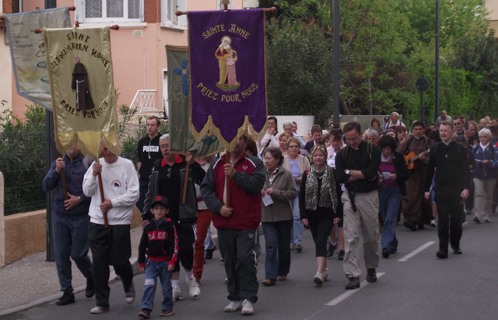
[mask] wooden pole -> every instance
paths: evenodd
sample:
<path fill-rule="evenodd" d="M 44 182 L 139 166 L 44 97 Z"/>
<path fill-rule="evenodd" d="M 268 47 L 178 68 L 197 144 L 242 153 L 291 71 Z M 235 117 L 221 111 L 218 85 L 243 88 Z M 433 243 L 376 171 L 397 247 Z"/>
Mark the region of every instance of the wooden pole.
<path fill-rule="evenodd" d="M 184 184 L 182 198 L 182 204 L 185 204 L 186 199 L 187 187 L 190 165 L 188 161 L 187 162 L 185 176 L 184 180 Z M 192 157 L 194 157 L 194 155 L 192 152 Z"/>
<path fill-rule="evenodd" d="M 101 199 L 101 203 L 103 203 L 105 200 L 104 192 L 103 188 L 103 184 L 102 180 L 101 173 L 97 173 L 99 187 Z M 104 224 L 104 226 L 107 230 L 108 226 L 108 221 L 107 212 L 103 212 Z M 95 160 L 97 164 L 100 164 L 99 161 L 98 157 L 96 160 Z"/>
<path fill-rule="evenodd" d="M 36 34 L 39 34 L 43 32 L 43 29 L 37 29 L 39 28 L 35 29 L 32 31 Z M 114 25 L 109 28 L 112 30 L 119 30 L 120 27 L 118 25 Z M 76 27 L 80 26 L 78 21 L 74 21 L 76 22 L 74 23 L 78 25 Z"/>
<path fill-rule="evenodd" d="M 225 187 L 226 185 L 226 193 L 227 201 L 226 205 L 229 209 L 231 207 L 230 200 L 230 184 L 231 180 L 230 176 L 227 175 L 226 178 Z M 226 152 L 226 164 L 230 164 L 230 153 L 227 149 Z"/>
<path fill-rule="evenodd" d="M 68 200 L 67 187 L 66 177 L 64 168 L 61 168 L 60 172 L 63 185 L 64 199 L 67 200 Z M 59 152 L 58 156 L 63 158 L 63 157 Z"/>
<path fill-rule="evenodd" d="M 264 11 L 267 12 L 272 13 L 276 12 L 276 7 L 272 7 L 270 8 L 265 8 Z M 176 16 L 187 15 L 188 13 L 188 11 L 176 11 Z M 223 10 L 225 10 L 224 8 Z"/>

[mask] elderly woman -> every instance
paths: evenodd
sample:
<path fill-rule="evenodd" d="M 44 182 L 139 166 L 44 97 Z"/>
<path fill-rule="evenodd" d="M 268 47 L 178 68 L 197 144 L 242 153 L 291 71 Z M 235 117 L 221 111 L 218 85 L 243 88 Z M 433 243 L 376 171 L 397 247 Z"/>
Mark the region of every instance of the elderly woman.
<path fill-rule="evenodd" d="M 405 182 L 408 178 L 409 174 L 404 156 L 400 153 L 396 151 L 396 141 L 390 136 L 383 136 L 379 141 L 378 146 L 382 149 L 380 169 L 381 188 L 378 189 L 379 199 L 379 209 L 384 222 L 383 224 L 382 243 L 382 255 L 385 259 L 397 251 L 398 242 L 395 233 L 395 228 L 401 200 L 401 196 L 406 196 L 406 191 Z"/>
<path fill-rule="evenodd" d="M 290 138 L 287 143 L 288 154 L 284 158 L 283 167 L 292 173 L 295 183 L 296 188 L 299 192 L 299 185 L 300 185 L 303 173 L 310 168 L 310 164 L 308 158 L 299 154 L 299 150 L 301 147 L 299 140 L 295 138 Z M 292 201 L 293 213 L 293 224 L 291 242 L 290 248 L 300 253 L 303 249 L 302 245 L 303 231 L 303 225 L 300 217 L 299 206 L 299 198 L 296 193 Z"/>
<path fill-rule="evenodd" d="M 473 152 L 476 163 L 474 170 L 472 171 L 475 190 L 474 210 L 475 216 L 473 220 L 475 223 L 480 224 L 483 219 L 485 223 L 490 223 L 490 216 L 492 212 L 493 189 L 498 176 L 498 148 L 490 143 L 492 135 L 490 130 L 487 128 L 479 130 L 479 144 L 473 148 Z"/>
<path fill-rule="evenodd" d="M 304 225 L 309 226 L 315 243 L 317 263 L 317 271 L 313 280 L 318 286 L 329 279 L 326 259 L 327 247 L 327 239 L 334 224 L 339 222 L 340 218 L 337 213 L 337 185 L 333 169 L 327 165 L 326 161 L 327 157 L 327 151 L 323 145 L 317 145 L 312 148 L 311 153 L 312 167 L 303 174 L 299 195 L 299 201 L 301 217 Z"/>
<path fill-rule="evenodd" d="M 287 141 L 292 137 L 286 132 L 284 132 L 280 134 L 278 138 L 279 143 L 279 147 L 281 151 L 283 156 L 286 156 L 288 151 L 287 146 Z"/>
<path fill-rule="evenodd" d="M 290 244 L 291 230 L 293 223 L 293 218 L 292 207 L 290 201 L 294 199 L 296 195 L 295 180 L 291 172 L 281 166 L 284 159 L 279 148 L 270 147 L 265 151 L 264 160 L 267 171 L 267 177 L 262 192 L 262 222 L 266 245 L 265 274 L 265 279 L 262 283 L 268 286 L 274 285 L 277 279 L 280 281 L 286 280 L 290 267 Z"/>

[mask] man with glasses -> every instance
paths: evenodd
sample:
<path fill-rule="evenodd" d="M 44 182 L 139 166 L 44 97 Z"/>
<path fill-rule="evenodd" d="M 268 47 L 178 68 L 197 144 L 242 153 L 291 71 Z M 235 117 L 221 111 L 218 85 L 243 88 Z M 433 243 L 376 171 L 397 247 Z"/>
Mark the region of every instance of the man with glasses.
<path fill-rule="evenodd" d="M 425 181 L 425 198 L 429 199 L 431 183 L 435 170 L 437 170 L 435 185 L 435 200 L 438 212 L 438 225 L 439 249 L 436 254 L 437 258 L 442 259 L 448 258 L 448 244 L 450 244 L 454 254 L 462 254 L 460 247 L 460 241 L 462 233 L 462 225 L 463 203 L 468 196 L 470 184 L 470 174 L 469 165 L 466 152 L 463 146 L 459 143 L 452 141 L 454 130 L 453 124 L 448 121 L 442 121 L 440 128 L 440 134 L 442 141 L 431 147 L 429 161 Z"/>
<path fill-rule="evenodd" d="M 463 124 L 461 118 L 457 116 L 453 117 L 453 124 L 455 133 L 459 136 L 466 134 L 463 128 Z"/>
<path fill-rule="evenodd" d="M 372 143 L 361 141 L 361 125 L 356 122 L 350 122 L 344 126 L 344 134 L 348 146 L 340 150 L 336 157 L 336 172 L 338 182 L 346 185 L 347 192 L 343 192 L 341 199 L 343 204 L 344 220 L 343 226 L 344 230 L 345 250 L 343 265 L 348 280 L 345 289 L 355 289 L 360 287 L 361 270 L 359 256 L 359 240 L 360 230 L 362 231 L 364 256 L 367 272 L 366 281 L 371 282 L 377 282 L 376 270 L 379 260 L 379 229 L 378 214 L 379 210 L 378 187 L 378 172 L 381 160 L 381 149 Z"/>
<path fill-rule="evenodd" d="M 171 278 L 174 301 L 183 299 L 179 284 L 180 261 L 185 270 L 186 276 L 186 282 L 189 287 L 189 293 L 191 297 L 195 297 L 200 294 L 200 290 L 198 280 L 194 277 L 192 272 L 194 261 L 194 247 L 195 237 L 194 228 L 197 218 L 197 197 L 194 182 L 200 185 L 206 173 L 202 168 L 195 160 L 193 156 L 189 151 L 186 155 L 185 160 L 178 154 L 169 151 L 169 134 L 165 134 L 160 137 L 159 145 L 163 158 L 156 161 L 152 169 L 152 173 L 149 178 L 149 185 L 144 204 L 144 209 L 142 213 L 143 227 L 153 218 L 150 209 L 151 202 L 159 195 L 165 197 L 170 205 L 168 217 L 173 221 L 177 232 L 178 240 L 178 258 Z M 185 200 L 185 204 L 182 204 L 184 185 L 187 163 L 189 164 L 188 179 Z"/>

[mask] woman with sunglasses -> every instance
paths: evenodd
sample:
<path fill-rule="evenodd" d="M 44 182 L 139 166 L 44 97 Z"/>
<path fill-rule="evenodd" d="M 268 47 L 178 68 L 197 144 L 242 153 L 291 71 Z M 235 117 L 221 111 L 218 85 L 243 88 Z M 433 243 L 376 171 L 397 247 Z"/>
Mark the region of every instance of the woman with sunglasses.
<path fill-rule="evenodd" d="M 317 271 L 313 280 L 318 286 L 329 279 L 326 259 L 327 247 L 327 239 L 334 224 L 343 218 L 339 216 L 337 210 L 337 188 L 338 188 L 333 169 L 327 165 L 326 161 L 327 157 L 327 149 L 322 145 L 316 145 L 311 150 L 312 167 L 303 174 L 300 188 L 299 197 L 300 212 L 303 224 L 309 227 L 313 237 L 315 244 L 317 263 Z"/>

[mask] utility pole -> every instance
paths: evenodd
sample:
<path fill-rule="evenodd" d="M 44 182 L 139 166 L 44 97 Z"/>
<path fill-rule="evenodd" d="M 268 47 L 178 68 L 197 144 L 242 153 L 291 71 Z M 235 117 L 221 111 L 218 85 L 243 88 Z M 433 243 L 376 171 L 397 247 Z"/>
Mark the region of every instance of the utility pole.
<path fill-rule="evenodd" d="M 340 66 L 339 39 L 340 35 L 339 31 L 340 25 L 340 4 L 339 0 L 331 0 L 333 3 L 333 8 L 334 8 L 332 16 L 334 32 L 334 43 L 333 47 L 334 61 L 333 65 L 334 69 L 333 84 L 333 96 L 334 116 L 333 120 L 335 124 L 339 123 L 339 115 L 340 101 L 339 97 L 340 75 Z"/>
<path fill-rule="evenodd" d="M 439 115 L 439 81 L 439 57 L 440 35 L 440 15 L 439 17 L 440 11 L 440 7 L 439 0 L 436 0 L 436 46 L 435 50 L 436 70 L 435 84 L 436 102 L 434 120 L 435 123 Z"/>

